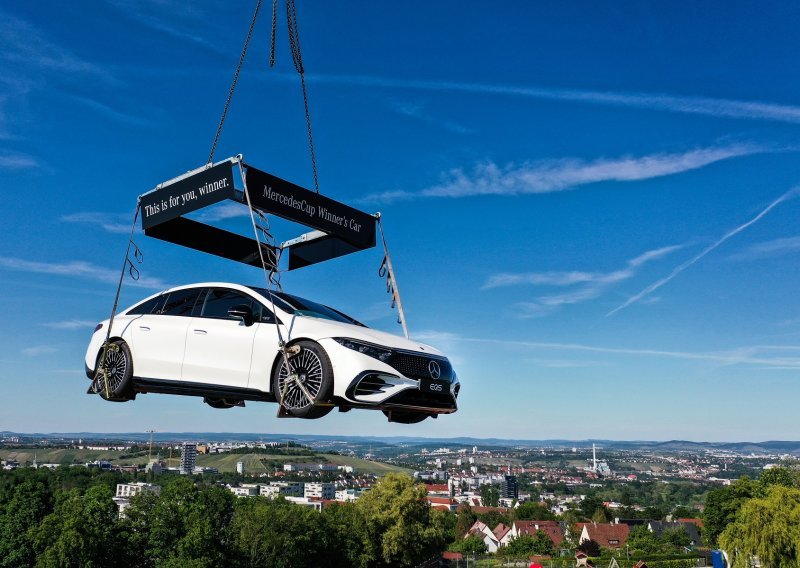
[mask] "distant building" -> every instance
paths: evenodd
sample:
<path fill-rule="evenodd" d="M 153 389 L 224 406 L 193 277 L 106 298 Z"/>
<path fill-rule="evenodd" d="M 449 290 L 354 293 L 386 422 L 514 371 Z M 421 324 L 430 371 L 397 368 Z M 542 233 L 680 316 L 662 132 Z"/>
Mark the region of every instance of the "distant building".
<path fill-rule="evenodd" d="M 180 469 L 181 474 L 185 475 L 189 475 L 193 474 L 196 465 L 197 449 L 196 444 L 184 442 L 182 446 Z"/>
<path fill-rule="evenodd" d="M 259 493 L 262 496 L 273 498 L 279 495 L 286 497 L 302 497 L 304 494 L 304 487 L 303 483 L 297 482 L 286 482 L 274 481 L 267 485 L 261 485 Z"/>
<path fill-rule="evenodd" d="M 512 475 L 504 475 L 504 482 L 502 488 L 502 497 L 510 499 L 518 499 L 518 486 L 516 477 Z"/>
<path fill-rule="evenodd" d="M 237 474 L 242 475 L 244 474 L 245 470 L 245 465 L 244 461 L 237 461 L 236 464 L 236 470 Z"/>
<path fill-rule="evenodd" d="M 309 498 L 317 498 L 327 500 L 333 500 L 335 497 L 335 485 L 332 483 L 324 483 L 319 482 L 315 483 L 305 483 L 304 490 L 304 497 Z"/>
<path fill-rule="evenodd" d="M 237 497 L 245 497 L 256 496 L 260 494 L 260 489 L 259 485 L 251 484 L 243 484 L 238 487 L 229 487 L 230 491 Z"/>
<path fill-rule="evenodd" d="M 140 482 L 125 484 L 117 484 L 116 494 L 113 498 L 114 503 L 117 505 L 120 518 L 124 517 L 124 512 L 130 505 L 130 499 L 135 496 L 145 493 L 151 493 L 159 495 L 161 490 L 161 486 L 153 484 Z"/>

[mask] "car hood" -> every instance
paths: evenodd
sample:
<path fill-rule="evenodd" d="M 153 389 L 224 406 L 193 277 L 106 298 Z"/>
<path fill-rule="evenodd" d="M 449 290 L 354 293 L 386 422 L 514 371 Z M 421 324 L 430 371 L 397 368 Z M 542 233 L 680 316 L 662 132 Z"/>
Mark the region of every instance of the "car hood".
<path fill-rule="evenodd" d="M 307 316 L 291 316 L 288 323 L 291 337 L 305 336 L 314 339 L 320 339 L 338 337 L 345 337 L 377 344 L 383 346 L 440 356 L 444 356 L 441 352 L 431 346 L 396 335 L 365 327 Z"/>

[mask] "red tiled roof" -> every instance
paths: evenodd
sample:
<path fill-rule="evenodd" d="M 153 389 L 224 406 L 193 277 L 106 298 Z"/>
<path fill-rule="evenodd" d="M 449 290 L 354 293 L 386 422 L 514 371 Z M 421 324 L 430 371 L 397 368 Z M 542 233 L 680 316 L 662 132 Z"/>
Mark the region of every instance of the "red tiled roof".
<path fill-rule="evenodd" d="M 690 523 L 695 525 L 700 528 L 703 528 L 703 522 L 701 519 L 689 518 L 680 518 L 676 521 L 682 523 Z"/>
<path fill-rule="evenodd" d="M 499 523 L 492 532 L 497 540 L 500 541 L 512 528 L 502 523 Z"/>
<path fill-rule="evenodd" d="M 428 492 L 428 493 L 435 492 L 449 492 L 449 488 L 447 484 L 429 484 L 425 486 Z"/>
<path fill-rule="evenodd" d="M 445 551 L 442 555 L 443 560 L 461 560 L 464 558 L 462 553 Z"/>
<path fill-rule="evenodd" d="M 560 524 L 556 521 L 514 521 L 513 525 L 516 527 L 516 533 L 520 536 L 526 535 L 531 536 L 535 536 L 537 531 L 540 530 L 548 536 L 557 548 L 564 540 L 564 536 Z"/>
<path fill-rule="evenodd" d="M 576 523 L 581 532 L 584 526 L 586 528 L 590 539 L 596 541 L 601 547 L 610 548 L 618 548 L 625 545 L 629 532 L 629 526 L 625 524 L 593 523 Z"/>

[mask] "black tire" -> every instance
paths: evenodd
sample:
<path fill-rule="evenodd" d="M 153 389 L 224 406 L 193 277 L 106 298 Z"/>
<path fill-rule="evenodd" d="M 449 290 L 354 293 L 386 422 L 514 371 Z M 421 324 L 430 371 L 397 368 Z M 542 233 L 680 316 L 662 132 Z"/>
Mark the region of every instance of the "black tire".
<path fill-rule="evenodd" d="M 403 424 L 415 424 L 423 421 L 431 415 L 419 412 L 396 410 L 384 410 L 383 412 L 391 422 Z"/>
<path fill-rule="evenodd" d="M 299 341 L 291 346 L 300 348 L 296 354 L 288 354 L 289 371 L 281 353 L 273 373 L 273 390 L 276 400 L 280 404 L 282 399 L 286 411 L 293 417 L 308 419 L 320 418 L 328 414 L 334 407 L 330 402 L 333 384 L 333 373 L 332 366 L 325 350 L 313 341 Z M 311 401 L 293 379 L 295 374 L 312 397 Z"/>
<path fill-rule="evenodd" d="M 116 402 L 123 402 L 135 399 L 132 382 L 133 366 L 132 356 L 129 348 L 125 342 L 121 340 L 112 341 L 105 352 L 105 364 L 101 359 L 105 350 L 101 348 L 96 363 L 93 384 L 94 391 L 104 399 Z M 107 368 L 107 377 L 102 371 Z"/>

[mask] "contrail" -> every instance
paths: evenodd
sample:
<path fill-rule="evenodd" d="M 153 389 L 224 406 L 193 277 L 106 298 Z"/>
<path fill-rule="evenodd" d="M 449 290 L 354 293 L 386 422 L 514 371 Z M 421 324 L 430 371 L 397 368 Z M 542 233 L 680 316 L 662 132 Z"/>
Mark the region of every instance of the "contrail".
<path fill-rule="evenodd" d="M 678 266 L 667 276 L 655 282 L 617 307 L 606 314 L 607 317 L 611 316 L 645 297 L 669 282 L 682 272 L 693 265 L 732 237 L 746 229 L 760 220 L 779 204 L 791 198 L 800 193 L 800 186 L 793 188 L 782 195 L 770 204 L 756 216 L 750 220 L 727 233 L 715 242 L 707 247 L 691 259 Z"/>

